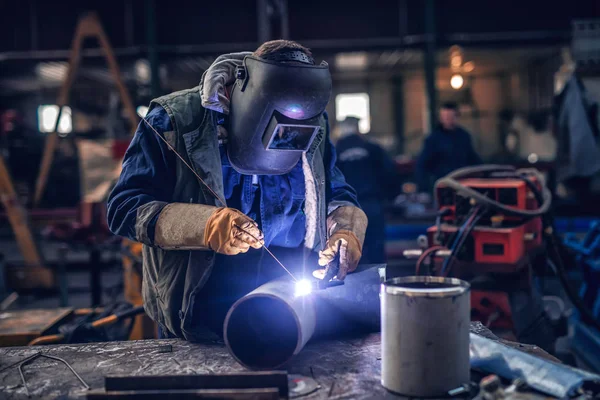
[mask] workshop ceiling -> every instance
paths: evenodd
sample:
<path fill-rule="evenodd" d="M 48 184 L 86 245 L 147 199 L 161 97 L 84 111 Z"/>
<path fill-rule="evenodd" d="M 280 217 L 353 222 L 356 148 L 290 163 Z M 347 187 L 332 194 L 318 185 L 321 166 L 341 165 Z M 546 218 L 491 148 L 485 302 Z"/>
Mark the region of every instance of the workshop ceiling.
<path fill-rule="evenodd" d="M 318 60 L 324 60 L 329 63 L 334 79 L 344 79 L 392 76 L 423 73 L 423 51 L 416 49 L 397 49 L 390 50 L 329 53 L 317 52 L 314 57 Z M 0 95 L 16 95 L 42 91 L 53 91 L 59 87 L 67 71 L 67 63 L 63 61 L 38 61 L 26 63 L 13 68 L 0 64 Z M 474 76 L 488 75 L 523 68 L 532 63 L 549 59 L 558 55 L 560 50 L 558 46 L 533 47 L 504 49 L 479 49 L 469 48 L 463 49 L 464 62 L 472 62 L 475 68 L 468 73 Z M 215 56 L 185 56 L 172 58 L 161 64 L 160 74 L 166 87 L 174 90 L 195 85 L 199 82 L 202 74 L 214 60 Z M 103 59 L 84 59 L 81 64 L 73 90 L 91 90 L 95 88 L 101 92 L 113 86 L 114 82 Z M 145 59 L 129 60 L 121 65 L 121 72 L 126 83 L 132 88 L 149 85 L 149 65 Z M 448 49 L 439 49 L 437 60 L 440 75 L 450 74 Z"/>

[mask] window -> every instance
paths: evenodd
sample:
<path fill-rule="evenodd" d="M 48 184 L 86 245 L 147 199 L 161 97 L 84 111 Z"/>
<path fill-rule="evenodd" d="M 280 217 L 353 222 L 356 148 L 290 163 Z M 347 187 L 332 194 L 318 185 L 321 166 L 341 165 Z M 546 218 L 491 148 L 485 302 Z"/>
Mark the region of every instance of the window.
<path fill-rule="evenodd" d="M 59 108 L 57 105 L 40 105 L 38 108 L 38 128 L 40 132 L 53 132 L 55 126 Z M 72 115 L 71 108 L 64 105 L 58 128 L 58 133 L 64 136 L 72 132 Z"/>
<path fill-rule="evenodd" d="M 348 116 L 353 116 L 359 118 L 359 131 L 364 134 L 370 132 L 370 118 L 369 95 L 366 93 L 352 93 L 350 94 L 341 94 L 337 95 L 335 100 L 336 110 L 336 118 L 339 122 L 343 120 Z"/>

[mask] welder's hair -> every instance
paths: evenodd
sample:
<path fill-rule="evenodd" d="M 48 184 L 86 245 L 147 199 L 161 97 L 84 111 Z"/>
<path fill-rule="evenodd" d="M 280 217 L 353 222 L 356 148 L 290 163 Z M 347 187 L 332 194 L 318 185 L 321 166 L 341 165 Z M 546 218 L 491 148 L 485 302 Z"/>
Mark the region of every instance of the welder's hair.
<path fill-rule="evenodd" d="M 280 39 L 263 43 L 253 54 L 254 56 L 281 62 L 297 62 L 313 64 L 312 53 L 309 49 L 294 41 Z"/>
<path fill-rule="evenodd" d="M 452 110 L 456 112 L 458 112 L 459 108 L 457 103 L 453 102 L 446 102 L 442 104 L 441 108 L 444 109 Z"/>

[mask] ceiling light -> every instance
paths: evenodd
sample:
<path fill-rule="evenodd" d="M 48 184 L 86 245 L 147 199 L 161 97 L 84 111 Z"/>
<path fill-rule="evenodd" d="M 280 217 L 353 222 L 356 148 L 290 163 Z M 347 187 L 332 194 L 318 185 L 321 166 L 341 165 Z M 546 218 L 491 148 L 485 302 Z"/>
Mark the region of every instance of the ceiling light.
<path fill-rule="evenodd" d="M 461 88 L 463 86 L 464 82 L 464 80 L 462 76 L 458 74 L 456 74 L 452 76 L 450 80 L 450 84 L 452 88 L 457 90 Z"/>
<path fill-rule="evenodd" d="M 353 52 L 351 53 L 342 53 L 336 54 L 335 59 L 335 66 L 339 69 L 363 69 L 367 67 L 368 61 L 367 53 L 363 52 Z"/>
<path fill-rule="evenodd" d="M 463 71 L 468 73 L 473 71 L 475 67 L 475 66 L 473 61 L 468 61 L 470 62 L 466 62 L 463 67 Z"/>

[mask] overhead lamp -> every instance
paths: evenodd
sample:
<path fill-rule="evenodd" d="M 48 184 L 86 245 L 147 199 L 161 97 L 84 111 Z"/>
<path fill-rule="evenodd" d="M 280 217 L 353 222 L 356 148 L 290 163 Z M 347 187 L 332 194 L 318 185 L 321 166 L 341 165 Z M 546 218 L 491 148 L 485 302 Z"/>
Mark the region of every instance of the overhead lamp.
<path fill-rule="evenodd" d="M 450 82 L 450 84 L 452 88 L 457 90 L 463 87 L 464 81 L 463 77 L 459 74 L 455 74 L 451 77 Z"/>

